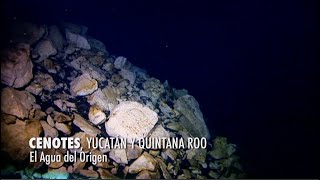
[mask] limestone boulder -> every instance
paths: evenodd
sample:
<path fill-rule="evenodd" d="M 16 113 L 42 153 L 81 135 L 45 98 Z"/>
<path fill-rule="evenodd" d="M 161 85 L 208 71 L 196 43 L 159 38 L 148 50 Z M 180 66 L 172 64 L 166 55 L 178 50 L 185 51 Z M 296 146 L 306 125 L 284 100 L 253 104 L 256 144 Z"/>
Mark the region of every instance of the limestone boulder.
<path fill-rule="evenodd" d="M 129 141 L 133 139 L 136 140 L 146 137 L 150 131 L 154 126 L 157 123 L 158 119 L 157 113 L 145 106 L 139 103 L 131 101 L 124 101 L 115 107 L 111 113 L 109 120 L 105 124 L 106 131 L 109 135 L 114 137 L 119 136 L 123 138 L 127 138 Z"/>
<path fill-rule="evenodd" d="M 2 90 L 1 95 L 1 109 L 4 113 L 16 116 L 23 119 L 23 118 L 27 118 L 29 114 L 29 112 L 32 108 L 34 103 L 36 102 L 35 97 L 28 92 L 26 91 L 22 91 L 14 90 L 16 89 L 9 87 L 7 87 Z"/>
<path fill-rule="evenodd" d="M 33 137 L 37 137 L 41 134 L 42 130 L 41 123 L 37 120 L 32 120 L 22 121 L 17 119 L 15 124 L 7 124 L 3 122 L 1 122 L 1 150 L 5 151 L 9 154 L 12 159 L 17 160 L 25 160 L 29 155 L 29 153 L 31 149 L 29 145 L 29 140 Z"/>
<path fill-rule="evenodd" d="M 13 48 L 6 49 L 2 52 L 1 53 L 1 82 L 9 86 L 11 86 L 15 88 L 19 88 L 24 86 L 30 82 L 30 81 L 33 77 L 33 64 L 29 56 L 30 54 L 30 46 L 27 44 L 19 44 Z"/>
<path fill-rule="evenodd" d="M 94 79 L 91 78 L 89 74 L 84 74 L 74 79 L 70 84 L 70 90 L 72 95 L 75 96 L 84 96 L 88 95 L 92 93 L 96 90 L 98 89 L 98 82 Z"/>
<path fill-rule="evenodd" d="M 129 167 L 129 173 L 134 174 L 135 174 L 143 170 L 155 171 L 157 169 L 158 165 L 156 160 L 149 154 L 145 152 L 141 155 L 141 156 L 132 163 Z"/>
<path fill-rule="evenodd" d="M 174 103 L 174 109 L 180 113 L 181 115 L 182 113 L 182 118 L 180 118 L 181 123 L 188 131 L 192 136 L 197 137 L 205 137 L 208 139 L 210 138 L 210 134 L 203 117 L 203 115 L 201 111 L 198 103 L 194 97 L 190 95 L 186 95 L 181 97 Z"/>

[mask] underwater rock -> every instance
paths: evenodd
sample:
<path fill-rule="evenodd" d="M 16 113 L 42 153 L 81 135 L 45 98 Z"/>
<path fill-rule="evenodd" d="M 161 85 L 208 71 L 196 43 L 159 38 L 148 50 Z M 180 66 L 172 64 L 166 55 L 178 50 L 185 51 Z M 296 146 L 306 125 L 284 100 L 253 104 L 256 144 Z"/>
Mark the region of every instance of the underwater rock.
<path fill-rule="evenodd" d="M 84 96 L 88 95 L 92 93 L 96 90 L 98 89 L 98 82 L 94 79 L 91 78 L 89 74 L 84 74 L 80 76 L 79 76 L 73 80 L 70 84 L 70 91 L 73 96 Z"/>
<path fill-rule="evenodd" d="M 43 62 L 45 69 L 50 73 L 56 74 L 57 72 L 56 66 L 53 61 L 49 59 L 45 59 Z"/>
<path fill-rule="evenodd" d="M 87 33 L 88 29 L 89 28 L 83 25 L 75 24 L 67 22 L 63 22 L 59 24 L 61 27 L 61 28 L 69 31 L 76 34 L 85 35 Z"/>
<path fill-rule="evenodd" d="M 72 152 L 76 151 L 77 152 L 82 152 L 80 151 L 87 153 L 92 150 L 93 150 L 92 143 L 89 147 L 89 144 L 87 140 L 89 138 L 90 138 L 94 137 L 84 132 L 79 132 L 72 136 L 74 138 L 80 138 L 80 148 L 76 149 L 68 149 Z"/>
<path fill-rule="evenodd" d="M 58 52 L 57 51 L 53 45 L 52 41 L 48 39 L 47 39 L 40 41 L 35 47 L 34 52 L 32 53 L 34 53 L 39 56 L 41 56 L 35 61 L 37 62 L 41 62 L 45 59 L 52 55 L 54 55 Z"/>
<path fill-rule="evenodd" d="M 72 111 L 76 111 L 76 107 L 75 103 L 73 103 L 60 99 L 56 99 L 58 100 L 54 100 L 54 104 L 62 111 L 65 112 Z"/>
<path fill-rule="evenodd" d="M 136 177 L 136 179 L 160 179 L 160 175 L 159 171 L 153 172 L 151 172 L 147 170 L 142 170 Z"/>
<path fill-rule="evenodd" d="M 154 126 L 156 127 L 152 130 L 150 135 L 149 138 L 169 138 L 170 136 L 169 132 L 164 129 L 162 125 L 156 125 L 158 126 Z"/>
<path fill-rule="evenodd" d="M 237 146 L 233 144 L 228 144 L 227 142 L 227 138 L 223 137 L 216 137 L 214 140 L 214 148 L 210 153 L 210 154 L 213 158 L 218 159 L 226 158 L 230 156 L 236 151 L 235 147 Z"/>
<path fill-rule="evenodd" d="M 99 52 L 103 52 L 105 56 L 108 56 L 109 54 L 109 52 L 107 51 L 105 46 L 104 43 L 96 39 L 93 38 L 89 38 L 87 39 L 91 47 L 91 49 Z"/>
<path fill-rule="evenodd" d="M 105 72 L 101 69 L 91 64 L 85 57 L 81 56 L 74 60 L 68 65 L 70 66 L 77 70 L 81 71 L 82 74 L 86 74 L 86 73 L 90 75 L 90 77 L 100 82 L 106 81 L 106 77 L 104 76 Z"/>
<path fill-rule="evenodd" d="M 157 161 L 150 155 L 146 152 L 144 152 L 141 156 L 132 163 L 129 167 L 129 173 L 134 174 L 135 174 L 143 170 L 155 171 L 157 168 Z"/>
<path fill-rule="evenodd" d="M 74 114 L 74 118 L 73 123 L 77 126 L 83 131 L 88 134 L 94 137 L 96 136 L 96 135 L 101 133 L 101 131 L 90 124 L 82 117 L 79 114 L 75 113 Z"/>
<path fill-rule="evenodd" d="M 174 114 L 172 108 L 165 103 L 165 102 L 161 100 L 159 104 L 159 108 L 164 115 L 165 117 L 172 118 Z"/>
<path fill-rule="evenodd" d="M 183 128 L 181 124 L 177 122 L 171 122 L 167 124 L 166 127 L 167 128 L 174 131 L 181 131 Z"/>
<path fill-rule="evenodd" d="M 104 58 L 102 56 L 98 56 L 96 55 L 92 57 L 88 57 L 90 58 L 88 59 L 93 65 L 100 66 L 104 63 Z"/>
<path fill-rule="evenodd" d="M 26 89 L 27 91 L 35 95 L 39 95 L 43 89 L 43 87 L 39 84 L 32 82 Z"/>
<path fill-rule="evenodd" d="M 129 70 L 123 69 L 122 68 L 120 72 L 119 70 L 119 74 L 125 79 L 129 80 L 130 84 L 133 85 L 135 83 L 136 75 L 135 73 Z"/>
<path fill-rule="evenodd" d="M 110 110 L 110 111 L 118 104 L 118 100 L 116 99 L 120 98 L 120 94 L 121 94 L 119 89 L 115 87 L 111 86 L 107 86 L 106 88 L 102 89 L 102 93 L 103 92 L 105 96 L 108 100 L 110 104 L 109 106 Z"/>
<path fill-rule="evenodd" d="M 211 170 L 211 172 L 210 170 L 208 174 L 211 178 L 218 179 L 219 178 L 219 174 L 217 172 Z"/>
<path fill-rule="evenodd" d="M 108 158 L 107 161 L 97 162 L 98 163 L 94 165 L 97 167 L 106 168 L 109 168 L 110 167 L 108 163 Z M 99 150 L 95 149 L 91 151 L 92 155 L 101 156 L 104 154 Z"/>
<path fill-rule="evenodd" d="M 105 124 L 106 131 L 109 135 L 114 137 L 118 136 L 129 139 L 135 138 L 133 139 L 137 140 L 146 137 L 158 120 L 157 113 L 139 103 L 131 101 L 125 101 L 116 106 L 111 113 L 109 120 Z"/>
<path fill-rule="evenodd" d="M 157 102 L 160 97 L 165 91 L 164 87 L 158 79 L 154 78 L 151 78 L 144 82 L 143 87 L 144 89 L 148 94 L 154 104 Z"/>
<path fill-rule="evenodd" d="M 112 174 L 112 173 L 105 169 L 100 168 L 99 167 L 98 172 L 100 175 L 101 179 L 120 179 L 118 177 Z"/>
<path fill-rule="evenodd" d="M 186 151 L 187 157 L 187 159 L 190 160 L 195 160 L 199 162 L 200 164 L 205 162 L 206 158 L 207 150 L 205 149 L 189 149 Z"/>
<path fill-rule="evenodd" d="M 117 69 L 125 69 L 129 70 L 130 69 L 132 65 L 127 59 L 128 58 L 126 58 L 122 56 L 118 56 L 115 60 L 114 63 L 114 67 Z"/>
<path fill-rule="evenodd" d="M 164 152 L 170 159 L 174 161 L 174 159 L 175 161 L 178 155 L 177 152 L 172 149 L 166 149 Z"/>
<path fill-rule="evenodd" d="M 64 162 L 64 158 L 61 158 L 61 161 L 58 161 L 52 162 L 48 165 L 51 169 L 52 168 L 56 169 L 61 167 L 62 165 L 63 167 Z M 55 149 L 53 154 L 49 154 L 51 155 L 60 156 L 64 155 L 63 154 L 56 150 Z"/>
<path fill-rule="evenodd" d="M 22 121 L 17 119 L 15 124 L 7 124 L 3 122 L 1 122 L 1 151 L 5 151 L 9 154 L 12 159 L 17 160 L 23 160 L 27 158 L 31 149 L 29 145 L 29 140 L 33 137 L 37 137 L 41 134 L 42 130 L 41 123 L 37 120 L 30 120 Z"/>
<path fill-rule="evenodd" d="M 186 95 L 181 97 L 174 103 L 174 109 L 183 115 L 183 116 L 180 120 L 182 125 L 189 131 L 189 133 L 195 137 L 205 137 L 208 139 L 210 138 L 210 134 L 208 129 L 203 118 L 203 115 L 201 111 L 198 103 L 194 97 L 190 95 Z"/>
<path fill-rule="evenodd" d="M 134 145 L 134 146 L 133 148 L 131 144 L 130 143 L 127 147 L 126 152 L 128 161 L 129 160 L 130 160 L 138 158 L 141 154 L 143 150 L 143 149 L 138 146 L 139 145 Z"/>
<path fill-rule="evenodd" d="M 23 118 L 27 118 L 29 114 L 29 112 L 32 108 L 34 103 L 36 102 L 35 97 L 30 94 L 30 93 L 26 91 L 22 91 L 14 90 L 16 89 L 9 87 L 7 87 L 2 90 L 1 95 L 1 108 L 2 112 L 16 116 L 23 119 Z"/>
<path fill-rule="evenodd" d="M 128 164 L 128 161 L 126 151 L 125 149 L 111 149 L 110 153 L 109 154 L 110 158 L 114 160 L 116 162 L 120 164 Z"/>
<path fill-rule="evenodd" d="M 55 138 L 53 137 L 58 137 L 58 131 L 54 128 L 49 125 L 46 121 L 40 121 L 42 127 L 44 131 L 44 137 L 50 137 Z"/>
<path fill-rule="evenodd" d="M 68 43 L 72 44 L 79 48 L 86 49 L 91 49 L 91 47 L 86 38 L 83 36 L 79 34 L 77 34 L 70 32 L 67 28 L 65 33 L 66 37 L 66 38 L 68 42 Z"/>
<path fill-rule="evenodd" d="M 106 71 L 111 74 L 114 72 L 114 64 L 112 63 L 105 63 L 104 65 L 103 63 L 102 69 Z"/>
<path fill-rule="evenodd" d="M 88 178 L 94 178 L 95 179 L 99 177 L 99 175 L 96 171 L 92 170 L 81 169 L 80 172 L 79 170 L 80 175 L 84 176 Z"/>
<path fill-rule="evenodd" d="M 90 122 L 91 122 L 96 125 L 98 125 L 106 121 L 106 116 L 104 112 L 99 109 L 99 108 L 95 106 L 91 106 L 89 110 L 89 116 L 88 114 L 89 118 Z"/>
<path fill-rule="evenodd" d="M 189 95 L 187 90 L 185 89 L 177 89 L 173 88 L 173 91 L 174 95 L 177 99 L 183 96 L 188 95 Z"/>
<path fill-rule="evenodd" d="M 72 172 L 75 173 L 79 173 L 79 171 L 85 167 L 86 163 L 87 162 L 81 162 L 79 157 L 77 157 L 76 161 L 73 163 L 72 168 Z"/>
<path fill-rule="evenodd" d="M 92 94 L 87 97 L 87 100 L 90 105 L 94 106 L 94 105 L 98 107 L 102 110 L 105 111 L 109 111 L 114 108 L 114 105 L 112 101 L 112 98 L 108 98 L 105 93 L 102 92 L 100 88 L 99 88 Z"/>
<path fill-rule="evenodd" d="M 71 117 L 60 112 L 54 111 L 53 112 L 53 120 L 60 123 L 63 122 L 67 122 L 72 121 L 72 118 Z"/>
<path fill-rule="evenodd" d="M 30 46 L 27 44 L 19 44 L 15 46 L 17 47 L 7 49 L 2 52 L 1 55 L 1 82 L 9 86 L 11 86 L 15 88 L 19 88 L 25 86 L 33 78 L 33 74 L 32 70 L 33 68 L 33 64 L 29 56 L 30 54 Z"/>
<path fill-rule="evenodd" d="M 162 172 L 163 177 L 166 179 L 172 179 L 172 177 L 168 171 L 167 172 L 167 167 L 165 163 L 161 158 L 157 157 L 155 157 L 156 162 L 157 161 Z"/>
<path fill-rule="evenodd" d="M 62 51 L 64 46 L 64 38 L 60 31 L 58 27 L 54 25 L 51 25 L 48 29 L 48 37 L 46 38 L 50 39 L 56 50 L 57 49 L 58 51 Z"/>
<path fill-rule="evenodd" d="M 34 82 L 40 84 L 43 89 L 51 92 L 57 87 L 57 85 L 53 79 L 51 75 L 39 72 L 35 75 L 35 79 Z"/>
<path fill-rule="evenodd" d="M 56 122 L 55 124 L 55 128 L 60 131 L 64 133 L 65 134 L 70 135 L 71 134 L 71 130 L 72 130 L 71 126 L 68 125 L 63 123 Z"/>
<path fill-rule="evenodd" d="M 55 125 L 55 122 L 54 121 L 50 115 L 48 115 L 46 121 L 47 119 L 47 123 L 52 127 L 56 126 Z M 49 112 L 49 114 L 50 114 L 50 113 Z"/>

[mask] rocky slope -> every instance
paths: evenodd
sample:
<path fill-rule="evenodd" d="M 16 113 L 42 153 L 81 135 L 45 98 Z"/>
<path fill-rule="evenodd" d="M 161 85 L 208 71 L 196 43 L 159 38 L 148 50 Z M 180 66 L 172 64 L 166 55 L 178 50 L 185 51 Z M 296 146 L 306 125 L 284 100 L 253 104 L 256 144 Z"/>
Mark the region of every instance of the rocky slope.
<path fill-rule="evenodd" d="M 102 42 L 87 35 L 87 27 L 63 22 L 59 25 L 37 25 L 30 23 L 19 23 L 14 30 L 15 34 L 12 38 L 12 46 L 1 51 L 1 80 L 2 84 L 1 99 L 1 155 L 7 155 L 6 159 L 1 162 L 1 177 L 33 178 L 144 178 L 177 178 L 181 179 L 190 178 L 235 178 L 244 177 L 238 156 L 234 155 L 237 146 L 228 143 L 226 138 L 211 136 L 203 118 L 199 105 L 195 98 L 184 89 L 180 90 L 171 87 L 167 81 L 162 83 L 157 79 L 148 75 L 146 71 L 136 66 L 123 56 L 116 56 L 109 53 Z M 30 149 L 27 141 L 32 137 L 45 137 L 101 137 L 118 136 L 126 138 L 163 137 L 205 137 L 209 140 L 207 149 L 141 149 L 136 144 L 134 148 L 120 149 L 84 149 L 87 153 L 104 154 L 108 156 L 108 162 L 93 164 L 89 162 L 82 163 L 78 161 L 74 163 L 60 162 L 47 165 L 43 163 L 29 163 L 28 157 Z M 66 154 L 74 149 L 59 149 L 46 150 L 45 154 Z"/>

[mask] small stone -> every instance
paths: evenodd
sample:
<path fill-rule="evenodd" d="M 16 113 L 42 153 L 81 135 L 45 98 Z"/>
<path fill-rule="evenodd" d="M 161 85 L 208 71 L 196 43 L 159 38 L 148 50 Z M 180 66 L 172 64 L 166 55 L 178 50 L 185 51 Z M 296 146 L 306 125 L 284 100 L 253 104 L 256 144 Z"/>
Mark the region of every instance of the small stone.
<path fill-rule="evenodd" d="M 63 123 L 56 122 L 55 125 L 56 129 L 64 133 L 65 134 L 70 135 L 71 133 L 71 129 L 72 131 L 71 126 L 68 125 Z"/>
<path fill-rule="evenodd" d="M 53 120 L 57 122 L 67 122 L 72 121 L 72 118 L 71 117 L 60 112 L 54 111 L 53 112 Z"/>
<path fill-rule="evenodd" d="M 219 178 L 219 174 L 214 171 L 210 170 L 212 171 L 209 171 L 208 175 L 212 178 L 217 179 Z"/>
<path fill-rule="evenodd" d="M 174 131 L 178 131 L 182 130 L 183 127 L 179 124 L 181 123 L 175 122 L 171 122 L 167 124 L 166 127 L 167 128 Z"/>
<path fill-rule="evenodd" d="M 47 117 L 47 123 L 52 127 L 56 126 L 55 125 L 53 120 L 51 116 L 49 114 Z"/>
<path fill-rule="evenodd" d="M 104 112 L 99 109 L 99 108 L 95 106 L 91 106 L 89 110 L 89 116 L 88 114 L 89 118 L 90 122 L 91 122 L 96 125 L 98 125 L 106 121 L 106 116 Z"/>
<path fill-rule="evenodd" d="M 155 171 L 157 167 L 157 162 L 152 156 L 145 152 L 142 155 L 132 163 L 129 167 L 129 173 L 130 173 L 134 174 L 139 172 L 143 170 L 146 170 Z"/>
<path fill-rule="evenodd" d="M 111 149 L 110 153 L 109 154 L 110 158 L 114 160 L 116 162 L 120 164 L 128 164 L 128 161 L 126 151 L 125 149 Z"/>
<path fill-rule="evenodd" d="M 166 179 L 172 179 L 172 177 L 168 171 L 167 172 L 167 167 L 166 165 L 161 158 L 156 157 L 155 159 L 158 163 L 162 172 L 163 177 Z"/>
<path fill-rule="evenodd" d="M 51 75 L 39 72 L 35 77 L 35 82 L 36 82 L 41 85 L 44 90 L 47 90 L 51 92 L 57 87 L 57 85 L 53 79 Z"/>
<path fill-rule="evenodd" d="M 54 47 L 51 40 L 45 39 L 47 40 L 43 40 L 38 43 L 35 48 L 35 53 L 40 56 L 38 60 L 36 61 L 39 62 L 40 62 L 52 55 L 56 54 L 57 52 L 57 51 Z"/>
<path fill-rule="evenodd" d="M 139 145 L 134 145 L 133 149 L 131 143 L 129 146 L 128 144 L 126 151 L 128 161 L 129 160 L 135 159 L 139 157 L 141 154 L 143 150 L 143 149 L 138 146 Z"/>
<path fill-rule="evenodd" d="M 89 49 L 87 50 L 91 49 L 91 47 L 87 40 L 84 36 L 70 32 L 69 30 L 66 30 L 66 38 L 69 43 L 75 45 L 77 47 L 84 49 Z"/>
<path fill-rule="evenodd" d="M 121 69 L 121 71 L 119 73 L 123 78 L 129 80 L 129 81 L 132 86 L 135 82 L 136 77 L 135 73 L 129 70 L 123 69 Z"/>
<path fill-rule="evenodd" d="M 104 168 L 109 168 L 109 166 L 108 161 L 104 162 L 104 161 L 100 162 L 96 162 L 98 163 L 94 166 Z M 94 150 L 92 150 L 92 155 L 94 155 L 99 156 L 97 155 L 101 156 L 104 154 L 100 151 L 96 149 Z"/>
<path fill-rule="evenodd" d="M 114 62 L 114 67 L 118 69 L 130 69 L 131 65 L 131 63 L 127 60 L 128 59 L 122 56 L 120 56 L 116 58 Z"/>
<path fill-rule="evenodd" d="M 155 78 L 151 78 L 149 79 L 143 83 L 143 87 L 145 91 L 146 91 L 148 95 L 151 99 L 154 104 L 159 100 L 161 95 L 165 92 L 164 86 L 161 84 L 160 80 L 159 80 Z"/>
<path fill-rule="evenodd" d="M 61 165 L 62 167 L 64 163 L 64 159 L 65 158 L 61 158 L 61 161 L 60 162 L 56 161 L 57 162 L 51 162 L 49 165 L 50 168 L 52 168 L 56 169 L 61 167 Z M 60 153 L 58 152 L 60 151 L 55 151 L 54 155 L 56 156 L 61 155 L 59 156 L 63 157 L 64 156 Z"/>
<path fill-rule="evenodd" d="M 105 169 L 99 168 L 98 171 L 100 175 L 101 179 L 120 179 L 112 174 L 112 173 Z"/>
<path fill-rule="evenodd" d="M 149 150 L 149 154 L 155 157 L 159 155 L 160 154 L 160 150 Z"/>
<path fill-rule="evenodd" d="M 96 90 L 98 89 L 98 82 L 94 79 L 91 78 L 89 74 L 84 74 L 74 79 L 70 84 L 70 90 L 72 95 L 75 96 L 85 96 L 91 94 Z"/>
<path fill-rule="evenodd" d="M 147 170 L 142 170 L 136 177 L 136 179 L 160 179 L 160 175 L 159 171 L 153 172 L 151 172 Z"/>
<path fill-rule="evenodd" d="M 101 131 L 90 124 L 82 117 L 79 114 L 75 113 L 74 114 L 74 118 L 73 123 L 77 126 L 83 131 L 92 136 L 95 137 L 96 135 L 101 133 Z"/>
<path fill-rule="evenodd" d="M 54 108 L 52 107 L 50 107 L 46 109 L 46 114 L 48 114 L 48 115 L 52 113 L 53 111 L 54 113 Z"/>
<path fill-rule="evenodd" d="M 92 150 L 93 150 L 92 145 L 89 146 L 89 144 L 87 140 L 89 138 L 93 138 L 93 137 L 89 135 L 84 132 L 79 132 L 72 136 L 74 138 L 80 138 L 80 148 L 76 149 L 68 149 L 72 152 L 76 151 L 77 152 L 81 152 L 81 151 L 86 153 Z"/>
<path fill-rule="evenodd" d="M 218 159 L 226 158 L 232 155 L 235 151 L 235 145 L 233 144 L 228 144 L 227 142 L 227 138 L 223 137 L 216 137 L 214 140 L 214 148 L 210 153 L 210 154 L 213 158 Z"/>
<path fill-rule="evenodd" d="M 39 95 L 43 89 L 43 87 L 39 84 L 35 83 L 31 83 L 26 89 L 26 90 L 35 95 Z"/>
<path fill-rule="evenodd" d="M 49 59 L 45 59 L 43 63 L 44 63 L 44 66 L 46 70 L 50 73 L 56 74 L 57 72 L 56 67 L 52 60 Z"/>
<path fill-rule="evenodd" d="M 170 149 L 166 149 L 164 152 L 170 159 L 174 161 L 177 157 L 177 152 L 173 151 L 175 150 Z"/>
<path fill-rule="evenodd" d="M 46 137 L 50 137 L 55 138 L 53 137 L 58 137 L 58 131 L 54 128 L 49 125 L 46 121 L 40 121 L 41 125 L 43 128 L 44 132 L 44 136 Z"/>
<path fill-rule="evenodd" d="M 77 157 L 77 158 L 72 167 L 73 167 L 72 172 L 75 173 L 79 173 L 80 171 L 81 170 L 85 167 L 86 163 L 87 162 L 81 162 L 79 157 Z"/>

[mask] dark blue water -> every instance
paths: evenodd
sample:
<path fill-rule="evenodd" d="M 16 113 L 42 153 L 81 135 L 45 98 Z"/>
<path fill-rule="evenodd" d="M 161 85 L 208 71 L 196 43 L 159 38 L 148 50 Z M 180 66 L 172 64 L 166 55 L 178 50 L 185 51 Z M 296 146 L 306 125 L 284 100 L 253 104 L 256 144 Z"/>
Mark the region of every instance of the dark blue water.
<path fill-rule="evenodd" d="M 41 23 L 56 23 L 60 21 L 68 21 L 89 26 L 88 34 L 104 42 L 108 50 L 113 54 L 126 56 L 134 64 L 147 70 L 150 75 L 163 81 L 168 80 L 170 85 L 176 88 L 186 88 L 198 101 L 212 134 L 225 136 L 239 147 L 239 153 L 249 177 L 272 178 L 289 178 L 320 177 L 316 165 L 319 161 L 317 136 L 319 103 L 319 79 L 318 48 L 317 3 L 313 1 L 249 1 L 243 2 L 233 1 L 215 2 L 203 1 L 198 4 L 189 3 L 181 0 L 172 2 L 140 2 L 108 1 L 61 1 L 53 2 L 31 1 L 26 2 L 4 1 L 4 20 L 10 21 L 14 16 L 19 20 L 28 20 Z"/>

